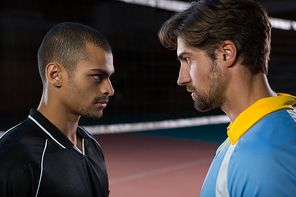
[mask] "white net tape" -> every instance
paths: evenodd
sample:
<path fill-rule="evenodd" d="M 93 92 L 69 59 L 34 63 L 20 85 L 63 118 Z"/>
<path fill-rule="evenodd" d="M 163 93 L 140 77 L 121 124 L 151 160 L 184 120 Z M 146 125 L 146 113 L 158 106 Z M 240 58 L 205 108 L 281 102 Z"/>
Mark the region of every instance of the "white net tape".
<path fill-rule="evenodd" d="M 186 127 L 190 127 L 215 124 L 229 123 L 230 119 L 225 115 L 218 115 L 216 116 L 199 117 L 193 118 L 179 119 L 149 122 L 127 123 L 121 124 L 105 125 L 89 126 L 85 126 L 85 129 L 89 131 L 93 135 L 97 134 L 114 133 L 133 132 L 142 131 L 154 130 L 165 129 L 179 128 Z"/>
<path fill-rule="evenodd" d="M 84 126 L 85 129 L 93 135 L 101 134 L 116 133 L 134 132 L 141 131 L 157 130 L 164 129 L 171 129 L 175 128 L 192 127 L 206 125 L 218 124 L 229 123 L 230 119 L 225 115 L 218 115 L 216 116 L 211 116 L 181 119 L 169 120 L 159 121 L 149 122 L 127 123 L 118 124 L 102 125 L 88 126 Z M 0 136 L 2 136 L 4 132 L 5 131 L 0 131 Z"/>

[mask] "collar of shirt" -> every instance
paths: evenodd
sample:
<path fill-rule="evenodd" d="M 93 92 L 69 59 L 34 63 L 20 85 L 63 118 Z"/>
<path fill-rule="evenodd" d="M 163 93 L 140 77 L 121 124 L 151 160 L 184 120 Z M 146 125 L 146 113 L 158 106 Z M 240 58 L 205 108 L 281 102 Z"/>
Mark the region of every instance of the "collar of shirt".
<path fill-rule="evenodd" d="M 38 126 L 38 130 L 39 130 L 44 134 L 56 144 L 61 148 L 64 149 L 74 147 L 74 145 L 62 132 L 45 117 L 38 111 L 35 109 L 31 109 L 30 113 L 28 118 L 32 121 L 33 121 L 36 126 Z M 82 139 L 89 137 L 83 130 L 84 129 L 78 129 L 81 127 L 78 127 L 77 132 Z"/>
<path fill-rule="evenodd" d="M 284 109 L 289 109 L 294 110 L 293 106 L 296 102 L 296 97 L 288 94 L 278 93 L 277 96 L 273 97 L 269 97 L 261 99 L 256 102 L 244 111 L 238 116 L 234 122 L 231 122 L 227 129 L 227 133 L 230 140 L 231 144 L 235 144 L 245 132 L 249 129 L 256 123 L 265 116 L 273 112 Z"/>

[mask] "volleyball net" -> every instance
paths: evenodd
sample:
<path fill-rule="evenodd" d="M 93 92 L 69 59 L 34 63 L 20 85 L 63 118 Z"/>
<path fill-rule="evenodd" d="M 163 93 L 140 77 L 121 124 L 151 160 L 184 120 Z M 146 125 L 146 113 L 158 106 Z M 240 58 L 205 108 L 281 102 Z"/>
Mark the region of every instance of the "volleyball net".
<path fill-rule="evenodd" d="M 122 133 L 131 132 L 135 132 L 148 131 L 168 129 L 176 129 L 189 127 L 193 127 L 211 125 L 230 123 L 230 119 L 225 115 L 216 115 L 214 116 L 209 116 L 190 118 L 186 118 L 166 120 L 158 121 L 144 122 L 130 123 L 112 124 L 102 125 L 84 126 L 84 127 L 87 131 L 93 135 L 108 134 Z M 3 135 L 5 131 L 0 131 L 0 136 L 2 136 Z"/>
<path fill-rule="evenodd" d="M 17 124 L 26 118 L 30 109 L 39 103 L 42 90 L 42 84 L 38 73 L 36 56 L 39 45 L 46 32 L 56 24 L 66 21 L 82 23 L 99 31 L 109 40 L 113 52 L 115 72 L 111 79 L 116 94 L 111 97 L 107 107 L 102 118 L 95 122 L 81 122 L 84 127 L 93 134 L 117 133 L 173 129 L 223 124 L 231 121 L 220 111 L 213 111 L 209 113 L 201 113 L 196 111 L 193 106 L 193 102 L 190 96 L 183 87 L 178 87 L 177 82 L 179 63 L 176 59 L 176 52 L 168 50 L 160 44 L 157 36 L 160 26 L 176 12 L 186 9 L 189 5 L 189 1 L 163 0 L 129 0 L 107 1 L 90 0 L 82 1 L 63 1 L 57 0 L 47 1 L 29 0 L 33 3 L 23 3 L 19 1 L 4 0 L 0 8 L 0 47 L 2 51 L 0 55 L 0 90 L 1 94 L 0 117 L 0 131 L 4 131 Z M 296 21 L 269 17 L 272 27 L 272 52 L 269 64 L 269 81 L 275 91 L 296 94 L 295 72 L 296 64 L 295 37 Z"/>

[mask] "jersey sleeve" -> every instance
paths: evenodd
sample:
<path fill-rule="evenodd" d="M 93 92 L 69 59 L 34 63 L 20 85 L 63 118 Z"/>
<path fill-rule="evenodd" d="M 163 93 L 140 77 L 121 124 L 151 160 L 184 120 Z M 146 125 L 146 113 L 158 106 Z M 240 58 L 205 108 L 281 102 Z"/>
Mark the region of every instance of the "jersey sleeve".
<path fill-rule="evenodd" d="M 24 157 L 21 152 L 20 148 L 15 150 L 11 150 L 15 147 L 4 147 L 0 145 L 0 197 L 34 197 L 33 190 L 33 180 L 32 171 L 30 165 L 26 162 L 24 162 Z"/>

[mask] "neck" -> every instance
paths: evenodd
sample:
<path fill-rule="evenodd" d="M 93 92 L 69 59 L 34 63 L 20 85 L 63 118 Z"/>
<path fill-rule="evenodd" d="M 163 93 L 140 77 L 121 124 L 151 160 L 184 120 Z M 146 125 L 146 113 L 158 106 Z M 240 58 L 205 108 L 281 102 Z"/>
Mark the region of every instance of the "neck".
<path fill-rule="evenodd" d="M 76 132 L 80 116 L 75 115 L 70 113 L 62 106 L 58 105 L 58 102 L 54 102 L 56 101 L 56 99 L 48 97 L 48 93 L 44 91 L 39 105 L 37 109 L 41 114 L 42 114 L 53 124 L 75 145 L 77 145 L 77 137 Z"/>
<path fill-rule="evenodd" d="M 256 75 L 250 75 L 252 74 L 246 76 L 246 72 L 242 72 L 242 75 L 233 76 L 233 85 L 228 89 L 228 93 L 226 97 L 227 98 L 225 104 L 221 108 L 228 116 L 233 123 L 240 113 L 241 113 L 257 101 L 263 98 L 267 97 L 276 96 L 276 94 L 270 87 L 266 75 L 262 73 L 254 74 Z"/>

